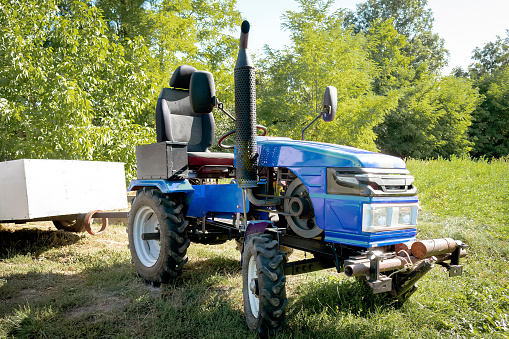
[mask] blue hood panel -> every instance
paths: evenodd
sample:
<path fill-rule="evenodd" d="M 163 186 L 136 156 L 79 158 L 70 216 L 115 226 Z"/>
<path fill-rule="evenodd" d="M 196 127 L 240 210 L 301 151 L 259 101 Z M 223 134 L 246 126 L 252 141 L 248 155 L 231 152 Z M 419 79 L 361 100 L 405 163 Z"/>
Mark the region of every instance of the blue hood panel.
<path fill-rule="evenodd" d="M 402 159 L 396 157 L 368 151 L 351 147 L 325 143 L 308 141 L 299 141 L 288 138 L 258 137 L 257 140 L 259 159 L 257 165 L 267 167 L 353 167 L 374 168 L 397 169 L 406 169 L 406 165 Z"/>

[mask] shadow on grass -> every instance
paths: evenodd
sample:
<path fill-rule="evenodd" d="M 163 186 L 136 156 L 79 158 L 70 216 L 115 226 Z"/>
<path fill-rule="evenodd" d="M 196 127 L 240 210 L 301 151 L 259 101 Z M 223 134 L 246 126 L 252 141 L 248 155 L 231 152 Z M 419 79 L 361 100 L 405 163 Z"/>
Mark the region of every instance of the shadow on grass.
<path fill-rule="evenodd" d="M 218 255 L 192 260 L 184 267 L 182 278 L 174 284 L 154 288 L 143 283 L 137 276 L 128 256 L 114 257 L 114 262 L 108 261 L 98 252 L 96 260 L 73 268 L 73 274 L 33 271 L 20 274 L 3 274 L 0 279 L 0 335 L 18 338 L 34 337 L 138 337 L 197 338 L 255 338 L 254 334 L 246 329 L 242 303 L 239 299 L 242 287 L 225 283 L 229 278 L 239 278 L 241 268 L 238 260 Z M 288 296 L 290 302 L 287 311 L 288 324 L 276 337 L 357 338 L 371 331 L 372 324 L 367 319 L 381 309 L 395 307 L 381 296 L 373 296 L 367 287 L 353 280 L 339 280 L 328 277 L 303 284 Z M 31 239 L 40 249 L 60 246 L 77 241 L 79 236 L 72 234 L 52 234 L 57 232 L 32 230 L 31 236 L 20 237 Z M 376 336 L 383 338 L 392 334 L 390 328 L 377 329 Z M 10 248 L 24 248 L 23 245 L 15 245 L 20 239 L 11 237 Z M 341 318 L 349 318 L 354 320 L 338 324 Z M 58 269 L 65 273 L 65 264 Z M 50 241 L 52 237 L 57 237 L 54 243 Z"/>
<path fill-rule="evenodd" d="M 11 258 L 17 255 L 25 255 L 30 254 L 36 257 L 51 249 L 69 245 L 75 243 L 80 239 L 79 235 L 73 233 L 62 231 L 44 230 L 37 228 L 25 228 L 13 231 L 4 229 L 0 229 L 0 259 L 6 259 Z"/>
<path fill-rule="evenodd" d="M 155 288 L 143 283 L 142 279 L 136 277 L 135 270 L 127 256 L 113 262 L 96 261 L 76 269 L 73 274 L 31 270 L 25 273 L 1 274 L 0 279 L 0 336 L 19 338 L 36 337 L 74 338 L 85 337 L 116 337 L 189 338 L 245 338 L 252 337 L 252 333 L 247 330 L 242 309 L 230 295 L 234 288 L 224 285 L 224 277 L 231 276 L 232 267 L 238 267 L 238 262 L 218 257 L 197 262 L 185 268 L 190 273 L 194 273 L 191 283 L 189 274 L 184 273 L 183 278 L 174 284 Z M 221 279 L 208 279 L 213 273 Z"/>
<path fill-rule="evenodd" d="M 366 318 L 371 316 L 375 312 L 386 309 L 391 309 L 398 308 L 399 304 L 386 293 L 376 295 L 372 293 L 371 288 L 363 282 L 352 279 L 344 280 L 334 280 L 328 281 L 322 281 L 312 282 L 306 285 L 302 286 L 300 291 L 294 299 L 294 308 L 303 308 L 310 312 L 322 313 L 325 310 L 335 315 L 339 312 L 353 314 Z"/>
<path fill-rule="evenodd" d="M 328 279 L 320 279 L 303 284 L 289 298 L 290 302 L 287 311 L 288 325 L 281 337 L 291 336 L 298 338 L 302 337 L 325 338 L 363 338 L 373 336 L 380 338 L 394 338 L 394 332 L 390 324 L 374 329 L 372 320 L 380 314 L 393 311 L 399 308 L 399 304 L 386 294 L 373 295 L 372 291 L 365 283 L 352 279 L 338 279 L 333 276 Z"/>
<path fill-rule="evenodd" d="M 184 266 L 184 273 L 182 277 L 184 280 L 186 277 L 186 273 L 198 272 L 200 274 L 210 275 L 210 273 L 219 273 L 224 275 L 231 274 L 240 273 L 241 269 L 240 260 L 236 260 L 229 258 L 224 257 L 217 255 L 206 258 L 201 258 L 197 260 L 192 260 Z"/>

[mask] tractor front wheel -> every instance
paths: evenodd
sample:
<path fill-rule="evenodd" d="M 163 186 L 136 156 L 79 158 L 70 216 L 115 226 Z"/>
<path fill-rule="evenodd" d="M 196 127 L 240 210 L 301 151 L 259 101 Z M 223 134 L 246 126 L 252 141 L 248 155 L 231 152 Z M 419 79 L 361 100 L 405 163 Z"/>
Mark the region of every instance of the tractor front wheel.
<path fill-rule="evenodd" d="M 139 276 L 143 278 L 145 282 L 157 286 L 161 283 L 167 283 L 176 279 L 181 275 L 183 266 L 187 261 L 186 253 L 190 242 L 186 233 L 187 222 L 182 213 L 183 206 L 179 203 L 178 199 L 170 200 L 156 189 L 145 188 L 138 191 L 129 213 L 128 230 L 129 247 L 134 265 Z"/>
<path fill-rule="evenodd" d="M 286 280 L 284 273 L 285 253 L 279 250 L 277 241 L 273 240 L 272 235 L 262 234 L 252 234 L 247 240 L 242 258 L 243 262 L 242 268 L 244 308 L 248 329 L 255 331 L 261 336 L 273 335 L 284 323 L 285 319 L 285 309 L 287 304 L 285 284 Z"/>

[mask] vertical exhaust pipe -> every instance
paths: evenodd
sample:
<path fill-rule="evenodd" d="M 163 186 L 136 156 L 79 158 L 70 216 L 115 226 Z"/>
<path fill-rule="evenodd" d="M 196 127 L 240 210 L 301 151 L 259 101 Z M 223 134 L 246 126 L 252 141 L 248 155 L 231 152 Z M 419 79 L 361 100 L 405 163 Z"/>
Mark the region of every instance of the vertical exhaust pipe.
<path fill-rule="evenodd" d="M 249 21 L 244 21 L 241 26 L 241 31 L 238 55 L 234 71 L 235 97 L 236 129 L 236 177 L 238 184 L 241 188 L 252 188 L 257 186 L 257 158 L 256 125 L 256 100 L 255 77 L 255 69 L 248 50 L 247 49 L 250 26 Z"/>

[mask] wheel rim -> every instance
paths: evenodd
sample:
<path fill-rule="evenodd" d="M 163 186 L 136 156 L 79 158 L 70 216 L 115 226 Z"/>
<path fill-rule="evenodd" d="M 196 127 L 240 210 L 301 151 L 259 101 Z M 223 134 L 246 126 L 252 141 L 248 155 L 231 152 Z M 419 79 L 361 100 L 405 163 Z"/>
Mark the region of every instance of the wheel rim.
<path fill-rule="evenodd" d="M 257 279 L 256 266 L 256 262 L 253 255 L 252 257 L 251 255 L 248 265 L 248 287 L 249 303 L 252 315 L 256 318 L 258 318 L 259 310 L 259 301 L 258 296 L 254 293 L 250 287 L 252 282 L 254 282 L 254 279 Z"/>
<path fill-rule="evenodd" d="M 151 233 L 160 232 L 160 226 L 155 212 L 149 206 L 143 206 L 136 214 L 133 226 L 133 240 L 137 256 L 142 264 L 148 268 L 156 264 L 160 254 L 160 244 L 159 240 L 142 240 L 142 233 Z"/>

